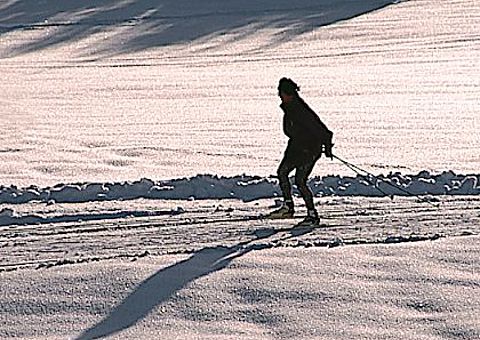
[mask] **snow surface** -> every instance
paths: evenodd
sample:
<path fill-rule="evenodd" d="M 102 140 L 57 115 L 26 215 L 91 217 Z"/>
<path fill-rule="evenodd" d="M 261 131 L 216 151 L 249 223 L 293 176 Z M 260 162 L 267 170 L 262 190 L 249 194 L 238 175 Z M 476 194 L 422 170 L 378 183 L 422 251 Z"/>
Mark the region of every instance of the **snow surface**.
<path fill-rule="evenodd" d="M 477 174 L 480 168 L 478 111 L 480 94 L 479 6 L 477 1 L 409 1 L 397 3 L 385 0 L 231 1 L 118 1 L 98 0 L 93 3 L 80 1 L 51 4 L 33 1 L 3 1 L 0 10 L 0 108 L 0 183 L 4 185 L 31 186 L 53 186 L 59 183 L 133 181 L 143 178 L 162 180 L 209 174 L 232 177 L 244 174 L 265 177 L 274 175 L 287 141 L 280 128 L 282 114 L 276 88 L 279 79 L 287 75 L 300 84 L 303 96 L 335 134 L 335 152 L 341 157 L 377 174 L 390 171 L 414 174 L 424 170 L 434 173 L 453 171 L 460 174 Z M 315 175 L 353 175 L 341 162 L 321 160 L 314 171 Z"/>
<path fill-rule="evenodd" d="M 65 185 L 59 184 L 53 187 L 40 188 L 35 186 L 30 186 L 26 188 L 19 188 L 15 186 L 0 186 L 0 203 L 24 203 L 34 201 L 49 203 L 81 202 L 111 200 L 123 200 L 141 198 L 164 199 L 190 199 L 235 198 L 247 201 L 268 197 L 275 197 L 280 195 L 278 181 L 274 178 L 267 178 L 255 177 L 245 175 L 233 177 L 223 177 L 208 175 L 199 175 L 192 178 L 176 179 L 156 182 L 149 179 L 142 179 L 137 181 L 116 183 L 82 183 Z M 309 180 L 309 185 L 316 196 L 385 196 L 400 195 L 404 196 L 427 195 L 480 195 L 479 175 L 459 175 L 452 172 L 444 172 L 438 175 L 433 175 L 426 171 L 414 175 L 404 175 L 396 173 L 385 176 L 358 175 L 354 177 L 333 176 L 315 177 Z"/>
<path fill-rule="evenodd" d="M 480 339 L 480 275 L 479 116 L 480 98 L 480 4 L 476 1 L 303 0 L 228 1 L 146 0 L 118 1 L 107 0 L 59 2 L 7 0 L 0 4 L 0 339 L 90 339 L 100 337 L 132 339 Z M 285 75 L 300 83 L 302 95 L 334 132 L 336 154 L 378 176 L 357 176 L 340 162 L 321 158 L 310 182 L 321 217 L 320 228 L 295 227 L 306 212 L 302 200 L 296 196 L 296 219 L 273 221 L 258 217 L 278 205 L 279 190 L 274 175 L 285 145 L 275 84 Z"/>
<path fill-rule="evenodd" d="M 476 339 L 480 333 L 478 312 L 480 305 L 480 265 L 478 258 L 480 224 L 480 200 L 452 198 L 439 209 L 410 198 L 401 198 L 396 204 L 385 198 L 325 198 L 318 201 L 324 224 L 318 228 L 292 227 L 295 222 L 258 220 L 247 218 L 268 207 L 269 200 L 244 203 L 233 200 L 192 202 L 186 201 L 137 201 L 64 204 L 65 214 L 81 216 L 81 221 L 1 228 L 0 247 L 0 283 L 0 337 L 5 338 L 65 338 L 88 339 L 106 336 L 117 339 L 216 339 L 279 339 L 288 338 L 311 339 L 445 339 Z M 110 219 L 100 214 L 116 211 L 138 212 L 140 208 L 152 212 L 150 216 L 114 217 Z M 38 204 L 35 208 L 47 215 L 52 207 Z"/>

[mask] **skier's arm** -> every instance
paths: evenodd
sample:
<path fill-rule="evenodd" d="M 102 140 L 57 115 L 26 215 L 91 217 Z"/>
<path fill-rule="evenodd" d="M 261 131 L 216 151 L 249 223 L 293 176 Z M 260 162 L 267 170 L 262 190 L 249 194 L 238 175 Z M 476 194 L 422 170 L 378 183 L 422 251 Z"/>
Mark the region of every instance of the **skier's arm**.
<path fill-rule="evenodd" d="M 305 132 L 314 139 L 319 141 L 323 145 L 332 144 L 332 140 L 333 134 L 321 120 L 316 113 L 307 106 L 304 111 L 297 123 L 301 126 L 303 131 L 307 131 Z"/>
<path fill-rule="evenodd" d="M 333 155 L 332 151 L 333 143 L 332 141 L 333 137 L 333 132 L 329 130 L 325 124 L 321 120 L 315 112 L 307 106 L 304 109 L 303 113 L 297 123 L 301 126 L 303 131 L 310 136 L 312 140 L 317 140 L 319 144 L 318 146 L 325 154 L 329 158 L 333 159 Z"/>

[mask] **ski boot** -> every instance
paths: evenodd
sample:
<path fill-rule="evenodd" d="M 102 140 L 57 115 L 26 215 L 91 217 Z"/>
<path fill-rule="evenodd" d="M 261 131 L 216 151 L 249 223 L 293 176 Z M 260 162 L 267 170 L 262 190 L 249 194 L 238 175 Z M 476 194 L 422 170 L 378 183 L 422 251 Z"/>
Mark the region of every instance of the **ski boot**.
<path fill-rule="evenodd" d="M 266 215 L 265 217 L 269 219 L 284 219 L 293 218 L 294 214 L 294 211 L 293 204 L 292 204 L 287 203 L 282 205 L 279 209 L 273 211 Z"/>
<path fill-rule="evenodd" d="M 296 226 L 300 226 L 306 227 L 310 226 L 319 226 L 320 222 L 320 220 L 318 214 L 315 210 L 309 210 L 307 214 L 307 217 Z"/>

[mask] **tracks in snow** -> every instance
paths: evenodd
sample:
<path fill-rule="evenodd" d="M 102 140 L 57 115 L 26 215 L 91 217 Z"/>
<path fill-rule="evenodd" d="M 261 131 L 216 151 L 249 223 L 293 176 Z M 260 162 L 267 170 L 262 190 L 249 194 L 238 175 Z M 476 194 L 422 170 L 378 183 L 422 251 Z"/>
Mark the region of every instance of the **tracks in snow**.
<path fill-rule="evenodd" d="M 434 240 L 438 238 L 480 234 L 480 198 L 471 197 L 455 198 L 445 197 L 438 208 L 409 198 L 399 198 L 393 202 L 386 199 L 352 198 L 333 199 L 325 197 L 318 202 L 323 224 L 316 228 L 294 228 L 296 220 L 266 220 L 257 218 L 258 214 L 268 210 L 269 199 L 245 204 L 238 201 L 217 201 L 179 202 L 185 206 L 185 213 L 158 214 L 158 211 L 169 211 L 164 208 L 172 202 L 160 201 L 155 208 L 150 207 L 151 215 L 120 214 L 122 218 L 101 220 L 97 219 L 34 225 L 0 227 L 0 272 L 29 268 L 47 268 L 53 266 L 116 259 L 136 259 L 147 255 L 182 254 L 193 253 L 209 247 L 252 247 L 260 249 L 282 246 L 334 246 L 354 244 L 391 243 L 425 240 Z M 228 208 L 218 208 L 218 203 L 227 204 Z M 125 211 L 121 205 L 126 203 L 118 202 L 118 209 Z M 81 210 L 83 205 L 76 205 L 76 210 Z M 101 205 L 96 213 L 102 215 Z"/>

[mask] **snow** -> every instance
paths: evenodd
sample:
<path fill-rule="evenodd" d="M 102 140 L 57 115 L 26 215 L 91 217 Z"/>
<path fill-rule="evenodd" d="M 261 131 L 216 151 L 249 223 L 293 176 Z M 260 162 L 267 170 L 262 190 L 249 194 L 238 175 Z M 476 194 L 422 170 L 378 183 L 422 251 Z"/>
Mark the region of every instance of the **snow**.
<path fill-rule="evenodd" d="M 58 2 L 7 0 L 0 5 L 0 338 L 85 339 L 104 337 L 119 339 L 480 339 L 480 264 L 479 260 L 480 208 L 478 111 L 480 94 L 480 6 L 477 1 L 306 0 L 226 1 L 132 1 Z M 296 219 L 273 221 L 258 217 L 279 204 L 279 188 L 274 175 L 285 146 L 276 86 L 282 76 L 292 77 L 301 87 L 301 94 L 334 132 L 335 154 L 371 173 L 360 177 L 338 160 L 320 159 L 310 181 L 322 222 L 318 229 L 294 226 L 306 214 L 302 199 L 296 195 Z"/>
<path fill-rule="evenodd" d="M 192 178 L 176 179 L 156 182 L 149 179 L 141 179 L 137 181 L 117 183 L 84 183 L 64 185 L 60 184 L 53 187 L 40 188 L 35 186 L 31 186 L 27 188 L 19 188 L 15 186 L 0 186 L 0 204 L 18 204 L 32 202 L 43 202 L 48 204 L 63 203 L 77 203 L 93 201 L 118 200 L 131 200 L 140 198 L 177 200 L 214 199 L 239 199 L 245 201 L 251 201 L 262 198 L 281 196 L 277 180 L 273 178 L 254 177 L 245 175 L 233 177 L 222 177 L 210 175 L 198 175 Z M 328 196 L 366 196 L 391 197 L 396 196 L 467 195 L 480 195 L 480 187 L 478 183 L 478 175 L 458 175 L 450 171 L 436 175 L 432 175 L 427 171 L 423 171 L 418 174 L 409 176 L 398 173 L 392 173 L 386 176 L 382 175 L 372 177 L 371 175 L 352 177 L 333 176 L 315 177 L 309 180 L 309 184 L 315 196 L 319 197 Z M 0 214 L 0 224 L 6 224 L 13 223 L 17 218 L 2 210 Z"/>
<path fill-rule="evenodd" d="M 479 336 L 478 321 L 479 296 L 478 236 L 423 243 L 326 248 L 308 248 L 293 246 L 265 249 L 250 246 L 206 247 L 190 255 L 166 255 L 158 257 L 139 257 L 135 260 L 119 259 L 39 269 L 28 269 L 0 274 L 4 287 L 1 297 L 2 315 L 9 314 L 1 327 L 2 337 L 63 338 L 73 336 L 78 339 L 90 339 L 102 336 L 114 338 L 225 339 L 274 339 L 290 337 L 306 339 L 318 338 L 341 339 L 370 338 L 435 339 L 446 338 L 474 339 Z M 24 328 L 25 322 L 35 327 Z"/>
<path fill-rule="evenodd" d="M 250 1 L 241 4 L 236 1 L 214 1 L 192 5 L 191 1 L 155 1 L 115 2 L 103 0 L 90 4 L 79 2 L 50 6 L 34 2 L 12 1 L 4 5 L 0 19 L 1 92 L 0 181 L 3 185 L 51 187 L 59 183 L 130 181 L 148 178 L 156 181 L 210 174 L 232 177 L 242 174 L 265 177 L 274 175 L 286 144 L 281 128 L 281 112 L 276 87 L 281 76 L 291 77 L 300 85 L 302 95 L 334 133 L 335 154 L 376 174 L 389 171 L 413 174 L 426 170 L 432 173 L 451 171 L 461 174 L 477 174 L 480 167 L 478 112 L 479 87 L 478 6 L 474 0 L 449 4 L 432 1 L 407 1 L 383 7 L 394 1 Z M 353 175 L 341 162 L 322 160 L 315 168 L 314 175 Z"/>
<path fill-rule="evenodd" d="M 0 227 L 0 337 L 5 338 L 69 338 L 88 339 L 106 335 L 116 338 L 250 339 L 254 337 L 269 339 L 290 337 L 305 338 L 418 338 L 433 339 L 452 334 L 474 339 L 480 332 L 478 327 L 479 287 L 478 236 L 480 232 L 480 200 L 479 196 L 443 197 L 440 207 L 409 197 L 389 198 L 319 197 L 316 202 L 323 224 L 317 228 L 293 227 L 306 212 L 299 198 L 296 202 L 299 214 L 295 220 L 266 220 L 255 218 L 259 212 L 271 209 L 271 199 L 244 202 L 237 200 L 133 200 L 54 204 L 35 202 L 15 206 L 18 215 L 34 212 L 38 219 L 17 227 L 13 224 Z"/>

